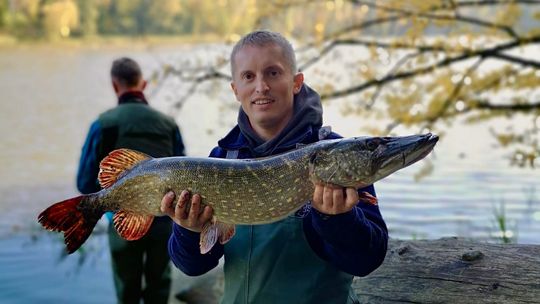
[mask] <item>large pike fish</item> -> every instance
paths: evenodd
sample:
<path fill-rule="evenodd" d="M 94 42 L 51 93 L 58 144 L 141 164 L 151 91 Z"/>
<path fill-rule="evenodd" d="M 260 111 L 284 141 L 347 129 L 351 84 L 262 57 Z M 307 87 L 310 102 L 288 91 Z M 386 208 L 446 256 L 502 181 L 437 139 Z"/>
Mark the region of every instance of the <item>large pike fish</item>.
<path fill-rule="evenodd" d="M 213 207 L 214 217 L 203 229 L 200 242 L 202 254 L 208 252 L 217 241 L 224 243 L 234 235 L 234 224 L 263 224 L 280 220 L 293 213 L 311 199 L 314 189 L 314 182 L 330 183 L 339 186 L 360 188 L 371 184 L 423 158 L 431 152 L 438 139 L 436 135 L 426 134 L 401 137 L 361 137 L 319 141 L 279 155 L 265 158 L 236 160 L 211 158 L 177 157 L 154 158 L 133 150 L 121 149 L 113 151 L 100 162 L 99 181 L 103 189 L 98 192 L 68 199 L 51 206 L 38 215 L 38 220 L 46 229 L 63 232 L 67 251 L 71 253 L 78 249 L 86 240 L 103 214 L 108 211 L 116 212 L 113 219 L 115 228 L 122 237 L 128 240 L 136 240 L 145 235 L 155 216 L 161 215 L 160 203 L 165 193 L 171 190 L 178 194 L 185 189 L 201 195 L 203 204 Z"/>

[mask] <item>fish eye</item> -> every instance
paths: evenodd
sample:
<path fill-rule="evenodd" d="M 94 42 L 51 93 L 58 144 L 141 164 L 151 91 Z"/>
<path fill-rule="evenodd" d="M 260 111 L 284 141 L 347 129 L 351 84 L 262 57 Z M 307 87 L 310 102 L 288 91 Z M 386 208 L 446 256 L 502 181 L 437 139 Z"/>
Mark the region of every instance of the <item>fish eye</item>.
<path fill-rule="evenodd" d="M 374 151 L 379 145 L 379 141 L 375 139 L 371 139 L 373 140 L 368 140 L 366 144 L 366 146 L 370 151 Z"/>

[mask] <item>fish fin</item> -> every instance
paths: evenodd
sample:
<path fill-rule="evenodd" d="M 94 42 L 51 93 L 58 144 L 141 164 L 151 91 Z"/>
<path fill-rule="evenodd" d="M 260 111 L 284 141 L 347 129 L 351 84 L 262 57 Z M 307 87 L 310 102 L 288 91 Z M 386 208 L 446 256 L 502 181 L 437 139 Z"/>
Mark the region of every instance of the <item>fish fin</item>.
<path fill-rule="evenodd" d="M 323 140 L 325 139 L 332 133 L 331 126 L 324 126 L 319 129 L 319 133 L 318 134 L 319 140 Z"/>
<path fill-rule="evenodd" d="M 361 192 L 359 197 L 359 201 L 373 205 L 378 205 L 378 199 L 374 196 L 369 193 L 369 192 L 364 191 L 362 192 Z"/>
<path fill-rule="evenodd" d="M 208 222 L 203 226 L 200 237 L 200 250 L 201 254 L 205 254 L 211 250 L 211 249 L 216 243 L 219 239 L 220 244 L 224 244 L 230 240 L 234 236 L 235 232 L 235 226 L 231 224 L 222 223 L 214 219 Z"/>
<path fill-rule="evenodd" d="M 218 237 L 218 231 L 217 226 L 213 223 L 209 221 L 203 227 L 200 236 L 200 250 L 201 254 L 205 254 L 210 251 L 217 241 Z"/>
<path fill-rule="evenodd" d="M 102 188 L 108 188 L 118 180 L 122 173 L 130 169 L 135 165 L 140 162 L 151 158 L 150 156 L 141 152 L 136 151 L 128 149 L 118 149 L 109 153 L 100 163 L 100 170 L 98 175 L 98 179 L 100 184 Z"/>
<path fill-rule="evenodd" d="M 114 214 L 113 218 L 113 222 L 116 229 L 120 236 L 129 241 L 137 240 L 144 236 L 149 230 L 154 218 L 154 216 L 150 214 L 143 214 L 135 213 L 123 210 L 120 210 Z"/>
<path fill-rule="evenodd" d="M 224 244 L 228 242 L 234 236 L 235 232 L 235 226 L 236 225 L 223 223 L 221 222 L 216 223 L 220 226 L 219 230 L 220 230 L 219 240 L 220 244 Z"/>
<path fill-rule="evenodd" d="M 91 204 L 98 197 L 94 194 L 77 196 L 52 205 L 38 215 L 38 222 L 46 229 L 52 231 L 64 232 L 64 240 L 68 254 L 70 254 L 77 250 L 87 239 L 93 230 L 96 224 L 103 214 L 105 210 L 97 210 L 90 208 L 79 208 L 80 205 Z"/>

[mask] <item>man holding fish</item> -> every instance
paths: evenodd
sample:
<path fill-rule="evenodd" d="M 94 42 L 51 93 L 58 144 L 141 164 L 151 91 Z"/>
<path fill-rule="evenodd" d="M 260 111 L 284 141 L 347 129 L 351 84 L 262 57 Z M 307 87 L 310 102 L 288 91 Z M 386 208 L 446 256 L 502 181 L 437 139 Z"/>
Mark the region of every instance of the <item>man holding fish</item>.
<path fill-rule="evenodd" d="M 373 183 L 420 160 L 430 153 L 438 140 L 437 135 L 429 134 L 395 137 L 366 137 L 344 138 L 322 126 L 322 108 L 318 94 L 303 82 L 303 73 L 297 73 L 294 52 L 289 42 L 279 34 L 267 31 L 256 31 L 247 35 L 236 44 L 231 55 L 232 89 L 241 106 L 237 125 L 220 141 L 207 158 L 187 157 L 153 157 L 135 150 L 119 149 L 112 151 L 100 162 L 98 178 L 102 190 L 64 200 L 50 206 L 38 215 L 38 220 L 46 229 L 63 232 L 68 253 L 74 252 L 84 243 L 103 214 L 108 211 L 114 211 L 113 225 L 119 235 L 126 240 L 137 240 L 146 236 L 156 216 L 168 215 L 174 222 L 169 242 L 169 253 L 174 264 L 188 275 L 202 275 L 217 266 L 220 258 L 224 257 L 225 288 L 222 303 L 354 303 L 358 300 L 351 286 L 353 276 L 366 276 L 382 264 L 387 249 L 388 233 L 377 204 Z"/>
<path fill-rule="evenodd" d="M 357 298 L 351 287 L 353 276 L 365 276 L 380 266 L 384 259 L 388 241 L 387 228 L 376 203 L 374 185 L 366 185 L 362 188 L 342 187 L 315 181 L 310 210 L 306 208 L 278 222 L 260 225 L 237 225 L 234 237 L 225 244 L 215 244 L 205 255 L 199 251 L 200 233 L 213 216 L 213 207 L 201 205 L 201 195 L 182 191 L 175 200 L 175 193 L 169 192 L 162 200 L 161 209 L 173 219 L 175 223 L 169 245 L 169 253 L 174 264 L 188 275 L 201 275 L 217 266 L 220 258 L 224 256 L 225 289 L 222 303 L 357 303 Z M 294 149 L 299 145 L 309 144 L 322 139 L 337 139 L 339 135 L 322 128 L 322 108 L 318 94 L 305 84 L 303 74 L 296 71 L 295 54 L 289 42 L 280 34 L 267 31 L 255 31 L 243 37 L 235 46 L 231 54 L 232 89 L 241 106 L 238 117 L 238 123 L 218 144 L 210 153 L 210 157 L 237 159 L 267 157 Z M 242 191 L 242 185 L 237 185 L 237 190 Z"/>

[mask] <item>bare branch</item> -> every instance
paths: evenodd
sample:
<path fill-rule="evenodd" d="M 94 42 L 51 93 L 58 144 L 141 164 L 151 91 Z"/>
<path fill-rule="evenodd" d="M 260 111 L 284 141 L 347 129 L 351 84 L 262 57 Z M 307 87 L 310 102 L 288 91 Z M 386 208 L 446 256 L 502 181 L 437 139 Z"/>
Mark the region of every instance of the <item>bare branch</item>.
<path fill-rule="evenodd" d="M 368 47 L 379 47 L 387 49 L 414 49 L 418 51 L 425 52 L 435 51 L 448 52 L 467 52 L 472 50 L 463 47 L 457 48 L 453 48 L 447 45 L 421 45 L 400 41 L 389 43 L 382 42 L 374 40 L 354 39 L 338 39 L 333 41 L 334 44 L 339 45 L 362 45 Z"/>
<path fill-rule="evenodd" d="M 339 39 L 341 40 L 336 40 L 331 43 L 332 47 L 340 45 L 363 45 L 367 47 L 372 47 L 372 46 L 390 49 L 390 48 L 397 49 L 414 49 L 420 52 L 433 52 L 437 51 L 442 52 L 463 52 L 465 53 L 474 51 L 472 49 L 464 48 L 454 48 L 447 46 L 420 45 L 416 46 L 414 44 L 401 42 L 393 43 L 387 43 L 370 40 L 354 39 Z M 491 56 L 515 63 L 536 68 L 540 68 L 540 62 L 538 61 L 530 60 L 498 52 L 497 53 L 491 54 Z"/>
<path fill-rule="evenodd" d="M 491 55 L 491 57 L 493 57 L 501 59 L 518 64 L 525 66 L 528 66 L 540 69 L 540 63 L 539 61 L 529 60 L 498 52 Z"/>
<path fill-rule="evenodd" d="M 536 101 L 532 103 L 508 104 L 492 104 L 486 101 L 481 101 L 476 103 L 474 108 L 471 108 L 471 110 L 481 109 L 484 110 L 501 111 L 516 112 L 530 112 L 536 110 L 540 110 L 540 101 Z"/>
<path fill-rule="evenodd" d="M 179 110 L 187 100 L 190 97 L 195 93 L 198 86 L 203 82 L 215 79 L 224 79 L 230 81 L 232 78 L 228 75 L 227 75 L 215 70 L 208 73 L 201 76 L 195 77 L 184 78 L 193 83 L 192 84 L 185 94 L 174 103 L 174 107 Z"/>
<path fill-rule="evenodd" d="M 531 37 L 513 40 L 513 41 L 495 46 L 491 48 L 473 51 L 456 56 L 447 58 L 428 66 L 392 75 L 388 75 L 380 79 L 372 79 L 359 85 L 343 90 L 321 95 L 322 99 L 342 97 L 363 91 L 374 86 L 383 85 L 398 80 L 428 73 L 433 71 L 438 68 L 444 67 L 462 61 L 479 56 L 483 58 L 493 57 L 501 52 L 521 45 L 525 43 L 535 43 L 540 42 L 540 35 Z"/>
<path fill-rule="evenodd" d="M 471 24 L 482 27 L 495 28 L 507 33 L 511 37 L 517 38 L 517 35 L 511 27 L 504 25 L 493 23 L 476 18 L 462 15 L 458 13 L 458 9 L 461 5 L 460 2 L 454 2 L 453 9 L 455 14 L 448 15 L 450 14 L 443 15 L 426 13 L 421 11 L 417 11 L 381 5 L 367 1 L 359 1 L 351 0 L 352 3 L 366 5 L 372 8 L 401 14 L 401 17 L 409 17 L 414 16 L 426 18 L 432 20 L 458 21 Z M 432 12 L 448 9 L 450 7 L 440 6 L 433 6 L 428 10 Z"/>
<path fill-rule="evenodd" d="M 422 53 L 418 52 L 416 53 L 412 53 L 405 56 L 400 59 L 390 70 L 387 74 L 387 76 L 394 75 L 405 63 L 411 59 L 420 55 Z M 366 110 L 372 108 L 381 92 L 384 86 L 378 85 L 376 89 L 376 90 L 372 96 L 370 103 L 366 106 Z"/>
<path fill-rule="evenodd" d="M 460 1 L 458 2 L 460 7 L 473 6 L 480 6 L 489 5 L 487 6 L 498 5 L 519 4 L 527 5 L 531 4 L 532 5 L 538 5 L 540 1 L 536 0 L 479 0 L 475 1 Z"/>
<path fill-rule="evenodd" d="M 351 32 L 366 29 L 378 25 L 395 21 L 398 21 L 402 19 L 408 18 L 410 16 L 400 15 L 394 15 L 388 17 L 369 20 L 347 27 L 335 32 L 325 36 L 323 40 L 328 40 L 337 38 Z"/>
<path fill-rule="evenodd" d="M 439 110 L 436 114 L 432 116 L 427 118 L 427 123 L 425 127 L 430 129 L 436 121 L 443 116 L 448 109 L 452 103 L 458 97 L 465 82 L 465 79 L 471 75 L 475 71 L 476 71 L 484 60 L 481 56 L 476 62 L 467 69 L 466 73 L 462 76 L 460 80 L 454 88 L 449 96 L 445 101 Z"/>

